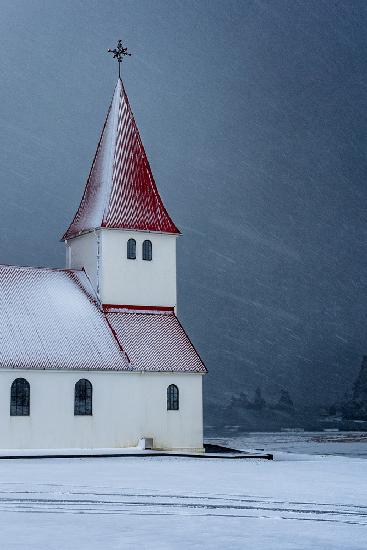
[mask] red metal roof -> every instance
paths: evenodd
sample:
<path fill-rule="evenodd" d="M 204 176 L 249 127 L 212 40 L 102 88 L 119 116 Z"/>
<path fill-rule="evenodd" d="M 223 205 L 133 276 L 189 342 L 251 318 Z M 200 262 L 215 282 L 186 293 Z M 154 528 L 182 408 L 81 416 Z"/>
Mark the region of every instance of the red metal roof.
<path fill-rule="evenodd" d="M 205 373 L 208 372 L 180 323 L 173 312 L 164 312 L 160 311 L 143 313 L 130 311 L 121 312 L 120 308 L 115 309 L 110 308 L 106 315 L 109 322 L 133 366 L 134 370 L 165 372 L 186 372 Z"/>
<path fill-rule="evenodd" d="M 117 83 L 91 169 L 80 205 L 70 226 L 62 238 L 68 239 L 86 231 L 99 227 L 144 230 L 178 234 L 179 232 L 164 206 L 155 183 L 126 92 L 120 78 Z"/>
<path fill-rule="evenodd" d="M 205 372 L 205 368 L 186 334 L 172 311 L 134 310 L 112 306 L 102 308 L 84 271 L 26 267 L 0 265 L 0 368 L 37 369 L 82 369 L 93 370 Z"/>

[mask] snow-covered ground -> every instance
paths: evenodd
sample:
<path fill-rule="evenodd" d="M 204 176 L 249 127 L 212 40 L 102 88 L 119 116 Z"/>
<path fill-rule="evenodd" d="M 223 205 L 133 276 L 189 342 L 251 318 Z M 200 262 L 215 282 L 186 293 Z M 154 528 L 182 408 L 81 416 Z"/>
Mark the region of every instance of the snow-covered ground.
<path fill-rule="evenodd" d="M 367 532 L 367 506 L 366 459 L 355 457 L 288 454 L 278 450 L 273 461 L 154 457 L 35 459 L 0 460 L 0 548 L 6 550 L 80 550 L 140 548 L 164 550 L 198 548 L 219 549 L 317 549 L 361 550 L 366 548 Z"/>

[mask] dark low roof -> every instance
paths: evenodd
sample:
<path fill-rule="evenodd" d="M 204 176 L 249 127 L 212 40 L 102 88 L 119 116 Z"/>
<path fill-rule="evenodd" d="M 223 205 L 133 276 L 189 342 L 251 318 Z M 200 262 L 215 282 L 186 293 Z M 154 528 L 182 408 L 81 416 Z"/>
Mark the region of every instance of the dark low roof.
<path fill-rule="evenodd" d="M 148 314 L 113 310 L 102 311 L 84 271 L 10 266 L 0 266 L 0 368 L 74 369 L 148 371 L 204 372 L 205 368 L 173 312 L 165 314 L 152 312 Z"/>

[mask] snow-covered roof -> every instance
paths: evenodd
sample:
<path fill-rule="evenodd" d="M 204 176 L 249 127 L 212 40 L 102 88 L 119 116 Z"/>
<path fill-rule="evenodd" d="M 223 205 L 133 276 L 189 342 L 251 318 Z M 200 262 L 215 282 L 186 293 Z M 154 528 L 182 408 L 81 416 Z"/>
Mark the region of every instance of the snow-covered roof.
<path fill-rule="evenodd" d="M 129 363 L 110 329 L 104 315 L 93 298 L 93 290 L 84 272 L 13 266 L 0 266 L 0 367 L 28 368 L 103 369 L 119 370 L 130 369 Z"/>
<path fill-rule="evenodd" d="M 93 289 L 84 271 L 11 266 L 0 266 L 0 368 L 77 369 L 148 371 L 206 372 L 205 368 L 187 336 L 173 312 L 138 312 L 111 307 L 103 311 L 95 296 Z"/>
<path fill-rule="evenodd" d="M 136 370 L 151 371 L 207 372 L 205 367 L 180 323 L 173 312 L 151 311 L 142 313 L 137 311 L 122 311 L 118 309 L 106 309 L 107 318 L 119 341 Z"/>
<path fill-rule="evenodd" d="M 110 106 L 80 205 L 69 228 L 62 239 L 69 239 L 79 234 L 99 227 L 144 230 L 171 233 L 179 233 L 163 204 L 155 183 L 131 108 L 122 82 L 119 78 Z"/>

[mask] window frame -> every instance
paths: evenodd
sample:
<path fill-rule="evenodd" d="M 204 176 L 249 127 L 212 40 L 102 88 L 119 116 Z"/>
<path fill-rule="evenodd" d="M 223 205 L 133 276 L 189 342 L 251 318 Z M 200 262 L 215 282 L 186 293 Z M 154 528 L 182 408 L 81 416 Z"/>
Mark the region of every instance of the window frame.
<path fill-rule="evenodd" d="M 88 379 L 82 378 L 75 383 L 74 390 L 74 416 L 93 416 L 93 385 Z M 79 392 L 79 395 L 76 393 Z"/>
<path fill-rule="evenodd" d="M 10 416 L 30 416 L 30 385 L 28 381 L 24 378 L 20 377 L 13 380 L 10 391 Z"/>
<path fill-rule="evenodd" d="M 178 411 L 179 409 L 179 389 L 177 385 L 175 384 L 170 384 L 167 388 L 167 411 Z"/>
<path fill-rule="evenodd" d="M 136 251 L 137 249 L 136 244 L 136 240 L 133 238 L 129 238 L 127 242 L 126 255 L 127 259 L 132 260 L 136 260 L 137 256 Z"/>
<path fill-rule="evenodd" d="M 152 241 L 149 239 L 145 239 L 142 244 L 142 259 L 145 261 L 152 261 Z"/>

